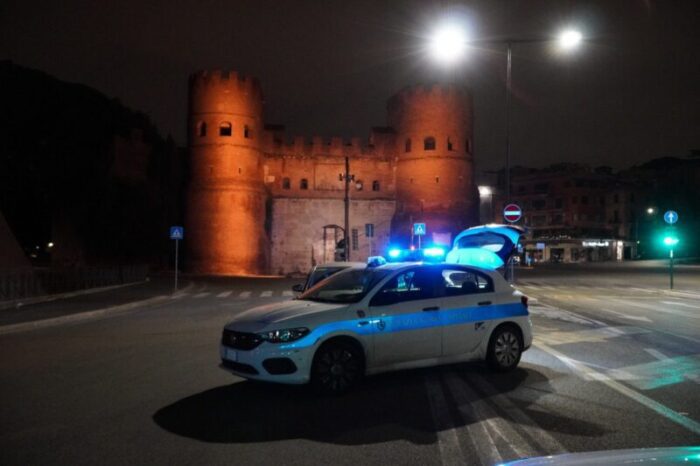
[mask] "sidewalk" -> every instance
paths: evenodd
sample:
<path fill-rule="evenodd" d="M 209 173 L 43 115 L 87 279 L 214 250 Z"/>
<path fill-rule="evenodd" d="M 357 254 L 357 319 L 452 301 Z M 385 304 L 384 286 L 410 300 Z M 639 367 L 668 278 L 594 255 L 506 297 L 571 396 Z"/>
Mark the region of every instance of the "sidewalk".
<path fill-rule="evenodd" d="M 22 305 L 8 309 L 0 310 L 0 328 L 26 323 L 36 322 L 70 316 L 80 314 L 107 308 L 113 308 L 139 302 L 147 303 L 154 298 L 161 296 L 169 296 L 173 290 L 173 281 L 167 277 L 160 276 L 148 281 L 114 288 L 110 288 L 103 291 L 84 293 L 61 299 L 56 299 L 33 304 Z M 182 283 L 181 288 L 185 287 L 187 283 Z"/>

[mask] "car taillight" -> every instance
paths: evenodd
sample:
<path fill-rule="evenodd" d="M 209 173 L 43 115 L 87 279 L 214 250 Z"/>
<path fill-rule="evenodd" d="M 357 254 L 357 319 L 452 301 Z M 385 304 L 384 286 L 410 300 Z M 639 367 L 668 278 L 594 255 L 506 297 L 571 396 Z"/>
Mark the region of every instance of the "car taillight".
<path fill-rule="evenodd" d="M 528 297 L 523 295 L 522 297 L 521 295 L 521 302 L 526 308 L 528 305 Z"/>

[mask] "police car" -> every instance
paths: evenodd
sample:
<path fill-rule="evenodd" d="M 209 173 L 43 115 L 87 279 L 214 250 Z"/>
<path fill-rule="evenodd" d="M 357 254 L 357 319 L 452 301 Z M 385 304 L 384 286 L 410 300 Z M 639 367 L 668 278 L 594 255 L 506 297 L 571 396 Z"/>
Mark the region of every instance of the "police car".
<path fill-rule="evenodd" d="M 518 364 L 522 353 L 532 344 L 532 333 L 526 298 L 511 287 L 498 271 L 463 264 L 422 263 L 392 263 L 376 267 L 352 268 L 336 273 L 293 300 L 256 307 L 240 314 L 224 328 L 220 347 L 221 367 L 245 378 L 292 384 L 310 383 L 323 392 L 343 392 L 365 375 L 394 370 L 438 365 L 471 360 L 486 360 L 490 366 L 499 371 L 513 370 Z M 505 256 L 513 251 L 498 251 Z"/>

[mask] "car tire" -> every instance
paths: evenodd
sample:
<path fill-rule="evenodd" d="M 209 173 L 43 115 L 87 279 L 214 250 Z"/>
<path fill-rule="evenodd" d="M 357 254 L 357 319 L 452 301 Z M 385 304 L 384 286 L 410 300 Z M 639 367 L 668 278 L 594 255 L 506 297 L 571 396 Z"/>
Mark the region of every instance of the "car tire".
<path fill-rule="evenodd" d="M 487 355 L 487 363 L 493 369 L 500 372 L 505 372 L 510 371 L 516 368 L 521 358 L 523 347 L 522 337 L 517 327 L 510 325 L 506 325 L 496 329 L 490 337 Z"/>
<path fill-rule="evenodd" d="M 317 393 L 335 395 L 345 393 L 357 384 L 364 375 L 364 356 L 361 349 L 351 343 L 343 341 L 333 341 L 322 345 L 317 351 L 314 357 L 311 369 L 311 385 Z"/>

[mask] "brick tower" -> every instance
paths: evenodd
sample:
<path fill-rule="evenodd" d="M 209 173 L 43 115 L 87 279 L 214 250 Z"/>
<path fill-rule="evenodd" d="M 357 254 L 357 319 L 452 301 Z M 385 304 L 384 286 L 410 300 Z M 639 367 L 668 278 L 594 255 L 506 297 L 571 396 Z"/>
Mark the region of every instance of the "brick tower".
<path fill-rule="evenodd" d="M 410 242 L 411 224 L 419 221 L 427 224 L 428 234 L 422 241 L 449 244 L 456 233 L 476 222 L 477 197 L 473 174 L 473 117 L 471 96 L 466 89 L 451 85 L 437 85 L 430 87 L 418 86 L 406 89 L 393 96 L 387 104 L 388 125 L 394 128 L 397 134 L 396 197 L 397 205 L 395 214 L 392 220 L 391 235 L 393 243 L 406 245 Z"/>
<path fill-rule="evenodd" d="M 189 138 L 190 172 L 186 211 L 186 248 L 188 268 L 197 273 L 222 275 L 235 274 L 258 274 L 266 272 L 269 246 L 265 226 L 267 195 L 263 184 L 261 143 L 263 130 L 263 101 L 261 89 L 256 79 L 239 76 L 232 72 L 204 71 L 191 76 L 189 83 Z"/>

